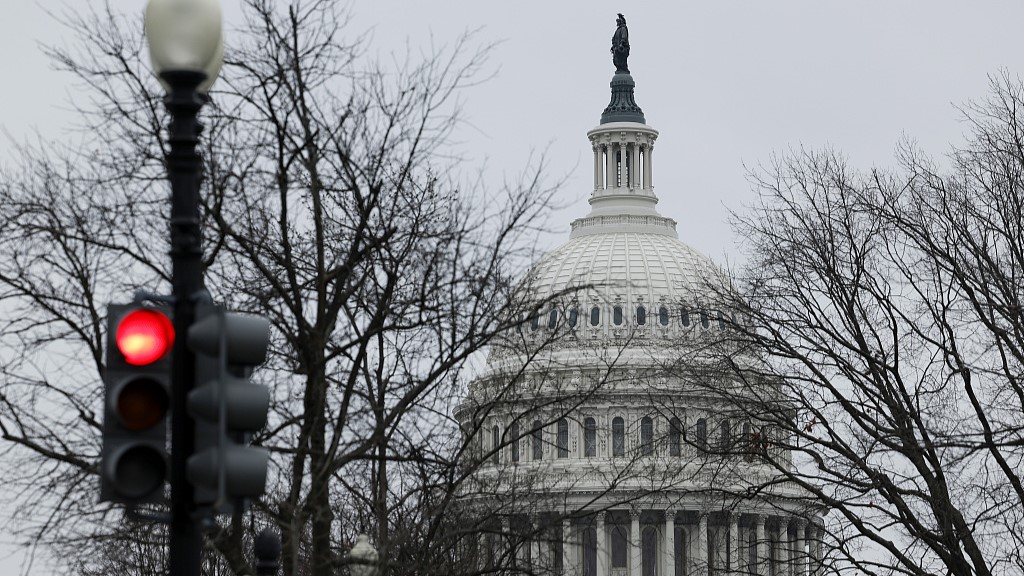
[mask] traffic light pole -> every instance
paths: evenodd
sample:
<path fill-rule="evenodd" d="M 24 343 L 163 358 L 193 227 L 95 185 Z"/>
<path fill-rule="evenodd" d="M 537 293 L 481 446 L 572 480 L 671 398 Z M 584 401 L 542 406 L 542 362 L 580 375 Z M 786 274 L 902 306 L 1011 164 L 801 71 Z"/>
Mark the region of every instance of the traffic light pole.
<path fill-rule="evenodd" d="M 185 335 L 195 316 L 195 296 L 203 288 L 202 255 L 199 198 L 202 164 L 197 148 L 201 126 L 197 119 L 198 113 L 204 102 L 195 89 L 207 76 L 201 72 L 183 71 L 166 71 L 161 76 L 171 87 L 165 103 L 172 117 L 169 127 L 169 152 L 167 156 L 167 169 L 172 191 L 170 229 L 175 334 Z M 171 375 L 171 512 L 169 570 L 170 576 L 199 576 L 201 565 L 202 534 L 193 516 L 193 488 L 186 476 L 186 463 L 194 448 L 193 421 L 187 410 L 187 396 L 193 385 L 195 354 L 183 343 L 173 347 Z"/>

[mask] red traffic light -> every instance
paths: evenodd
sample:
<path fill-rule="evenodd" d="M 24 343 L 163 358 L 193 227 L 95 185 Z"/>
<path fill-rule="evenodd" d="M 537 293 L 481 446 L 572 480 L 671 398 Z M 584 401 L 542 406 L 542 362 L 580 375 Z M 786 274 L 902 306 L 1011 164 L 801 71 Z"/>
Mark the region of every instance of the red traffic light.
<path fill-rule="evenodd" d="M 173 326 L 169 318 L 162 313 L 155 310 L 141 308 L 132 311 L 125 315 L 118 324 L 116 338 L 117 347 L 128 364 L 139 366 L 150 364 L 164 357 L 173 345 L 175 337 Z"/>

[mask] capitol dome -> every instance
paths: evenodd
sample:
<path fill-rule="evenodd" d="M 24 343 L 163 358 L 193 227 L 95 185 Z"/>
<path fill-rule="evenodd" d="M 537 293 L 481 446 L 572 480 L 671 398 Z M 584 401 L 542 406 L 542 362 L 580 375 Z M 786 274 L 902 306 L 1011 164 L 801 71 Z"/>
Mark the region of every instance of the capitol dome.
<path fill-rule="evenodd" d="M 736 316 L 721 305 L 723 291 L 728 289 L 728 279 L 711 260 L 675 238 L 674 234 L 640 231 L 605 230 L 599 224 L 588 229 L 586 234 L 575 237 L 540 260 L 528 273 L 528 298 L 541 308 L 541 321 L 551 325 L 550 312 L 544 313 L 545 303 L 554 311 L 556 323 L 568 322 L 573 329 L 610 334 L 618 327 L 627 328 L 631 332 L 638 328 L 648 328 L 651 333 L 672 341 L 692 328 L 721 329 L 724 322 L 733 322 Z M 563 320 L 558 314 L 568 315 Z"/>
<path fill-rule="evenodd" d="M 634 79 L 620 68 L 611 81 L 611 99 L 599 125 L 587 133 L 593 154 L 593 185 L 589 214 L 572 222 L 569 240 L 536 262 L 517 289 L 526 311 L 493 349 L 485 369 L 473 382 L 454 415 L 468 436 L 475 438 L 474 454 L 479 464 L 468 501 L 481 502 L 486 528 L 472 545 L 472 561 L 495 573 L 558 574 L 580 576 L 708 576 L 721 574 L 806 575 L 820 568 L 819 512 L 796 504 L 803 494 L 794 486 L 779 479 L 775 465 L 792 465 L 790 454 L 772 427 L 756 420 L 757 407 L 743 405 L 749 381 L 706 360 L 725 350 L 734 367 L 744 320 L 729 303 L 736 301 L 727 276 L 713 261 L 678 239 L 675 220 L 659 213 L 654 188 L 654 145 L 660 133 L 648 124 L 634 99 Z M 760 399 L 770 395 L 771 383 L 758 383 Z M 772 449 L 771 464 L 758 454 Z"/>

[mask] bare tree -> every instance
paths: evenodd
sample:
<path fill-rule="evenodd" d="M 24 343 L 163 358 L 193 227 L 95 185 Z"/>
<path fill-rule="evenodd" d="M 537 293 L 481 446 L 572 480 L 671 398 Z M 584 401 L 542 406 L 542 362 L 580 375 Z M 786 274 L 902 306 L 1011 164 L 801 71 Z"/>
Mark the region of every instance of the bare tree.
<path fill-rule="evenodd" d="M 1024 357 L 1024 255 L 1024 123 L 1020 114 L 1024 93 L 1020 82 L 1004 76 L 993 79 L 989 99 L 962 109 L 971 131 L 965 144 L 952 150 L 945 162 L 934 163 L 910 145 L 901 148 L 897 169 L 854 170 L 836 152 L 793 151 L 753 175 L 761 202 L 737 222 L 748 258 L 737 278 L 737 291 L 723 291 L 730 307 L 741 312 L 733 324 L 736 343 L 758 361 L 740 364 L 734 356 L 720 356 L 721 367 L 745 381 L 742 391 L 717 389 L 752 426 L 741 447 L 807 492 L 807 501 L 827 506 L 826 539 L 833 571 L 877 574 L 1021 574 L 1024 515 L 1022 479 L 1024 391 L 1020 378 Z"/>
<path fill-rule="evenodd" d="M 267 315 L 273 323 L 272 357 L 255 378 L 273 389 L 272 422 L 254 441 L 274 451 L 269 493 L 253 505 L 253 514 L 222 523 L 209 537 L 219 571 L 252 574 L 246 544 L 262 525 L 275 524 L 283 534 L 285 575 L 343 573 L 346 551 L 358 531 L 371 532 L 389 573 L 459 573 L 454 530 L 457 492 L 470 473 L 460 458 L 475 438 L 456 424 L 448 408 L 462 395 L 471 358 L 516 321 L 519 312 L 512 281 L 532 258 L 532 236 L 550 208 L 551 192 L 534 171 L 496 193 L 447 175 L 457 163 L 446 144 L 458 120 L 458 93 L 480 78 L 488 49 L 463 36 L 423 59 L 399 57 L 386 67 L 363 58 L 359 36 L 349 43 L 343 33 L 346 15 L 329 0 L 287 3 L 246 0 L 246 24 L 232 34 L 224 72 L 205 115 L 203 204 L 206 278 L 212 293 L 235 309 Z M 148 550 L 162 542 L 162 531 L 145 523 L 119 521 L 116 509 L 93 504 L 99 432 L 105 306 L 141 287 L 156 292 L 168 286 L 162 91 L 142 61 L 141 21 L 106 11 L 66 16 L 80 45 L 52 50 L 55 61 L 81 81 L 84 130 L 74 147 L 48 141 L 20 148 L 16 165 L 0 174 L 0 283 L 6 320 L 0 329 L 5 358 L 0 393 L 0 451 L 22 465 L 5 470 L 3 480 L 26 487 L 21 502 L 29 537 L 49 542 L 66 553 L 84 541 L 109 538 L 108 555 L 80 567 L 83 574 L 153 555 Z"/>

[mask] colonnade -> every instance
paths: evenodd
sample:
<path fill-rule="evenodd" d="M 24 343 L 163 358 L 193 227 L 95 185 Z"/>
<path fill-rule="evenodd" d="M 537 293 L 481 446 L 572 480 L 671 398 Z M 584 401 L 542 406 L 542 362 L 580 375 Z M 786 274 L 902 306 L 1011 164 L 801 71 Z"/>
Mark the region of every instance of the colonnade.
<path fill-rule="evenodd" d="M 650 189 L 652 185 L 652 167 L 653 145 L 646 143 L 609 142 L 605 144 L 594 144 L 593 148 L 594 156 L 594 182 L 595 190 L 602 190 L 608 188 L 637 188 Z"/>
<path fill-rule="evenodd" d="M 821 551 L 818 527 L 801 519 L 782 516 L 725 512 L 713 515 L 692 511 L 682 513 L 670 511 L 643 513 L 628 511 L 628 532 L 624 533 L 628 559 L 625 566 L 616 563 L 612 553 L 615 537 L 613 531 L 624 532 L 623 513 L 600 512 L 595 520 L 597 540 L 596 550 L 588 551 L 583 533 L 590 527 L 584 524 L 572 526 L 569 533 L 570 551 L 577 554 L 566 554 L 562 573 L 589 576 L 704 576 L 735 574 L 766 576 L 817 576 L 820 567 Z M 591 575 L 582 570 L 585 563 L 578 560 L 588 553 L 596 555 L 596 571 Z M 649 528 L 653 541 L 645 542 L 644 532 Z M 645 554 L 653 554 L 653 558 L 645 558 Z"/>
<path fill-rule="evenodd" d="M 563 519 L 560 526 L 550 526 L 540 519 L 531 525 L 540 534 L 514 551 L 516 566 L 544 567 L 538 572 L 574 576 L 820 576 L 822 559 L 821 528 L 803 518 L 755 513 L 720 512 L 706 513 L 692 510 L 642 511 L 609 509 L 582 520 Z M 504 520 L 501 529 L 504 534 L 511 534 L 508 520 Z M 493 546 L 496 541 L 481 539 L 481 546 Z"/>

